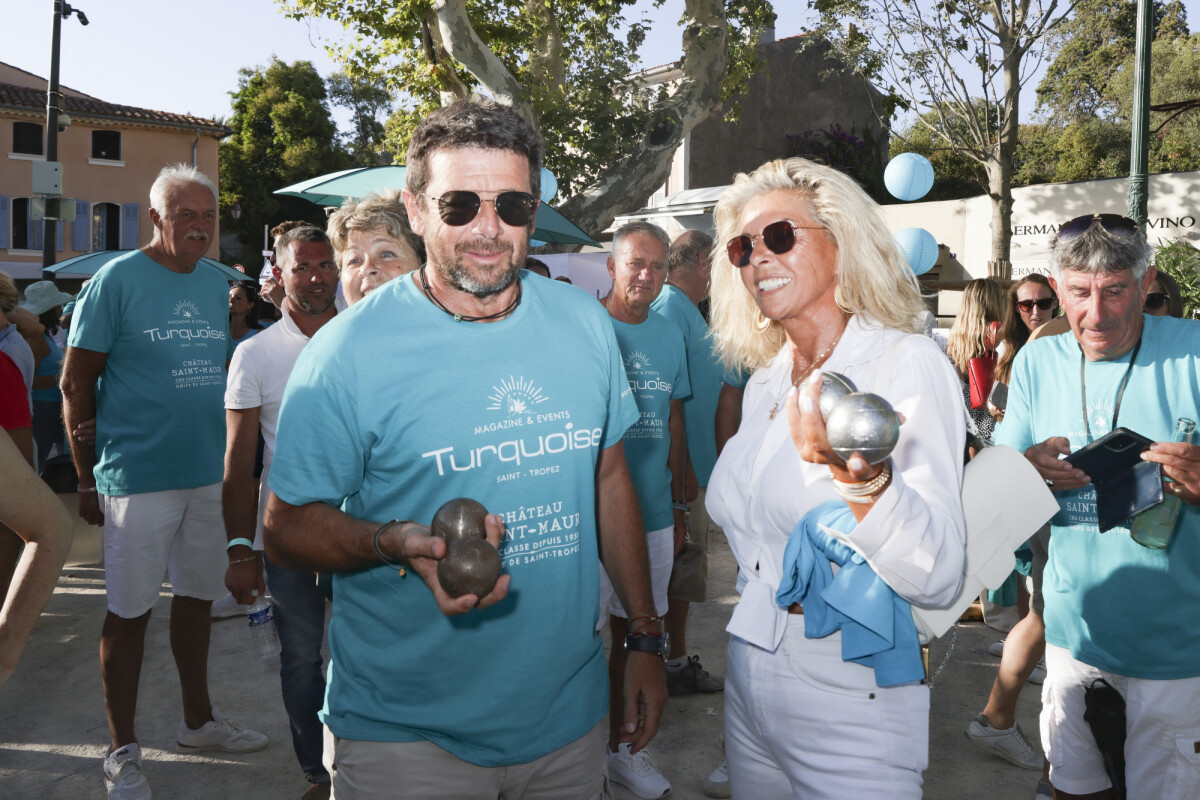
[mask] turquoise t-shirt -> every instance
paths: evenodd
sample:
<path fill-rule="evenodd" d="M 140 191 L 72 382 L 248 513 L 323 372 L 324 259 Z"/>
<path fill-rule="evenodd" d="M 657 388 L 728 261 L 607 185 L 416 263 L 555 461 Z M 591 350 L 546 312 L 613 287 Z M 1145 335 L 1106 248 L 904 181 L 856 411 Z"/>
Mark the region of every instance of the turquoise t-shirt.
<path fill-rule="evenodd" d="M 715 417 L 724 371 L 715 352 L 708 325 L 696 307 L 682 290 L 665 284 L 651 308 L 678 325 L 684 336 L 686 346 L 688 375 L 691 387 L 691 395 L 684 403 L 688 453 L 699 486 L 706 487 L 717 456 L 715 434 Z"/>
<path fill-rule="evenodd" d="M 1050 557 L 1044 576 L 1046 641 L 1067 649 L 1080 661 L 1121 675 L 1150 679 L 1177 679 L 1200 675 L 1200 508 L 1184 505 L 1172 543 L 1164 552 L 1147 549 L 1133 542 L 1126 526 L 1098 533 L 1093 487 L 1056 493 L 1061 509 L 1052 521 Z M 1073 334 L 1035 339 L 1016 355 L 1004 422 L 996 428 L 995 441 L 1022 451 L 1053 436 L 1068 436 L 1072 452 L 1086 445 L 1080 376 L 1081 352 Z M 1118 424 L 1156 441 L 1170 441 L 1177 417 L 1200 419 L 1200 323 L 1146 315 L 1142 343 L 1120 406 Z M 1113 361 L 1085 362 L 1088 422 L 1093 440 L 1110 431 L 1118 387 L 1129 364 L 1131 353 Z"/>
<path fill-rule="evenodd" d="M 108 354 L 106 364 L 96 386 L 97 416 L 95 473 L 98 491 L 106 495 L 125 495 L 197 487 L 222 481 L 225 444 L 225 365 L 232 351 L 228 330 L 228 282 L 217 270 L 198 264 L 191 273 L 181 274 L 164 267 L 137 250 L 102 267 L 81 291 L 72 318 L 69 346 Z"/>
<path fill-rule="evenodd" d="M 671 475 L 668 465 L 670 442 L 669 419 L 671 399 L 684 399 L 691 394 L 683 335 L 675 325 L 652 310 L 644 322 L 634 325 L 610 318 L 619 344 L 629 386 L 633 391 L 640 414 L 637 424 L 625 435 L 625 454 L 647 532 L 672 527 L 674 520 L 671 489 Z"/>
<path fill-rule="evenodd" d="M 601 640 L 595 630 L 599 592 L 594 470 L 601 450 L 615 445 L 638 417 L 607 316 L 596 300 L 568 285 L 522 274 L 523 300 L 509 318 L 491 323 L 456 322 L 426 299 L 408 275 L 385 285 L 323 327 L 301 355 L 291 375 L 282 405 L 269 486 L 287 504 L 325 502 L 364 520 L 414 519 L 427 524 L 446 500 L 470 496 L 507 521 L 501 557 L 512 586 L 504 602 L 451 619 L 442 615 L 422 578 L 386 567 L 334 575 L 335 604 L 329 631 L 331 658 L 323 720 L 341 738 L 378 741 L 429 741 L 471 763 L 490 767 L 530 762 L 576 740 L 607 713 L 606 669 Z"/>
<path fill-rule="evenodd" d="M 63 351 L 49 334 L 43 334 L 50 352 L 38 362 L 35 373 L 37 377 L 53 376 L 57 377 L 60 373 L 63 359 Z M 31 397 L 33 401 L 55 403 L 62 401 L 61 390 L 56 385 L 47 388 L 31 390 Z"/>

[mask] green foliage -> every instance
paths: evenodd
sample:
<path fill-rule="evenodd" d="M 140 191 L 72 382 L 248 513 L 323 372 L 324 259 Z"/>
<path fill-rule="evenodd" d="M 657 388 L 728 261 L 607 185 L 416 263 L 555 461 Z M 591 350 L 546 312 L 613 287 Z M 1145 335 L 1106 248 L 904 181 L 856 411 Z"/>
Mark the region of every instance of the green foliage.
<path fill-rule="evenodd" d="M 1049 65 L 1037 90 L 1039 108 L 1045 109 L 1050 116 L 1064 123 L 1097 116 L 1111 116 L 1117 112 L 1118 98 L 1110 84 L 1127 60 L 1134 55 L 1137 20 L 1137 3 L 1130 0 L 1080 0 L 1072 16 L 1060 29 L 1054 59 Z M 1167 3 L 1157 0 L 1154 4 L 1154 39 L 1160 42 L 1187 35 L 1186 12 L 1178 0 Z"/>
<path fill-rule="evenodd" d="M 1156 247 L 1153 264 L 1158 271 L 1168 273 L 1178 284 L 1183 301 L 1183 317 L 1188 318 L 1200 318 L 1200 250 L 1183 240 L 1175 239 L 1168 242 L 1160 241 Z"/>
<path fill-rule="evenodd" d="M 635 92 L 626 78 L 636 67 L 648 23 L 628 16 L 636 0 L 465 0 L 474 31 L 519 84 L 538 121 L 546 146 L 546 165 L 558 178 L 560 200 L 577 195 L 606 169 L 623 161 L 657 119 L 656 112 L 667 95 L 663 86 Z M 408 100 L 385 124 L 385 147 L 402 160 L 415 123 L 445 101 L 479 88 L 473 76 L 449 57 L 442 46 L 431 0 L 279 0 L 287 14 L 298 19 L 317 15 L 339 22 L 353 38 L 332 50 L 351 72 L 371 71 L 385 77 L 390 88 Z M 722 98 L 744 95 L 750 77 L 759 66 L 753 55 L 758 31 L 773 14 L 768 0 L 729 0 L 724 9 L 730 26 L 728 70 L 720 79 Z M 683 36 L 709 36 L 710 31 L 686 31 Z"/>
<path fill-rule="evenodd" d="M 861 136 L 852 131 L 847 131 L 835 123 L 827 129 L 787 135 L 789 146 L 789 156 L 799 156 L 830 166 L 854 178 L 876 202 L 885 203 L 892 199 L 883 183 L 883 165 L 879 145 L 868 131 L 863 131 Z"/>
<path fill-rule="evenodd" d="M 348 159 L 336 140 L 336 128 L 327 104 L 325 83 L 310 61 L 301 61 L 289 65 L 274 57 L 266 69 L 241 69 L 237 90 L 233 91 L 233 114 L 226 123 L 234 133 L 220 143 L 220 205 L 225 216 L 222 226 L 236 231 L 244 246 L 254 251 L 261 243 L 264 224 L 272 226 L 285 219 L 307 219 L 323 226 L 323 211 L 307 201 L 274 195 L 274 191 L 292 183 L 348 166 Z M 242 207 L 242 219 L 235 221 L 226 215 L 235 203 Z"/>
<path fill-rule="evenodd" d="M 1200 33 L 1155 44 L 1152 52 L 1151 75 L 1151 105 L 1200 99 Z M 1180 112 L 1151 112 L 1150 128 L 1152 132 L 1149 164 L 1151 172 L 1200 170 L 1200 107 L 1194 104 L 1191 108 Z M 1132 114 L 1133 61 L 1131 57 L 1112 82 L 1114 93 L 1120 98 L 1119 109 L 1121 117 L 1129 119 Z"/>
<path fill-rule="evenodd" d="M 327 82 L 330 100 L 333 104 L 348 109 L 352 116 L 352 131 L 345 135 L 345 146 L 351 157 L 354 166 L 375 166 L 384 150 L 385 128 L 379 117 L 390 112 L 394 97 L 385 80 L 377 75 L 366 73 L 351 73 L 343 71 L 331 75 Z"/>

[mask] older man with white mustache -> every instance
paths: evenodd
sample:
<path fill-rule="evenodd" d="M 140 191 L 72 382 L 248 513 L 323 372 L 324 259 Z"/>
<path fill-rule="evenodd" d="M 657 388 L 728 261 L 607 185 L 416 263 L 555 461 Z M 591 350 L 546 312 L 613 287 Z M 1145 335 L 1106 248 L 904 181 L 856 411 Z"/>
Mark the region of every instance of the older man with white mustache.
<path fill-rule="evenodd" d="M 105 265 L 81 292 L 74 313 L 62 377 L 65 422 L 73 431 L 85 420 L 96 419 L 95 442 L 71 442 L 79 480 L 79 513 L 89 523 L 105 526 L 107 613 L 101 634 L 100 661 L 111 740 L 103 768 L 109 799 L 149 800 L 151 793 L 142 771 L 134 720 L 146 628 L 166 570 L 173 587 L 170 636 L 183 695 L 183 715 L 176 736 L 180 750 L 254 751 L 267 746 L 267 736 L 235 726 L 211 705 L 207 677 L 211 602 L 225 594 L 226 549 L 221 502 L 225 432 L 224 396 L 227 364 L 232 352 L 227 305 L 228 285 L 222 274 L 198 263 L 213 239 L 218 192 L 211 180 L 189 165 L 164 167 L 150 190 L 150 217 L 155 233 L 149 245 Z"/>

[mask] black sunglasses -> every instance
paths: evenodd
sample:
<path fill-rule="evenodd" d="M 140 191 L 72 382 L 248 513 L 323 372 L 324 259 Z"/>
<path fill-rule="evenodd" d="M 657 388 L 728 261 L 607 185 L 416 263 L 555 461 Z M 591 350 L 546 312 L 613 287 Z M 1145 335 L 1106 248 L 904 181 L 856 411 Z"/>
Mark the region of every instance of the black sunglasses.
<path fill-rule="evenodd" d="M 730 239 L 726 246 L 727 254 L 732 264 L 739 269 L 747 266 L 756 243 L 760 239 L 769 250 L 778 255 L 788 253 L 796 243 L 795 229 L 820 229 L 820 226 L 799 226 L 786 220 L 781 220 L 764 226 L 761 235 L 753 236 L 745 234 Z"/>
<path fill-rule="evenodd" d="M 1058 240 L 1065 242 L 1070 241 L 1084 234 L 1095 224 L 1099 224 L 1106 232 L 1118 238 L 1125 239 L 1133 238 L 1138 232 L 1137 222 L 1118 214 L 1106 213 L 1098 213 L 1077 217 L 1061 225 L 1057 233 Z"/>
<path fill-rule="evenodd" d="M 1170 301 L 1170 296 L 1165 293 L 1149 293 L 1146 297 L 1144 308 L 1151 310 L 1157 310 L 1161 308 Z"/>
<path fill-rule="evenodd" d="M 1024 313 L 1031 313 L 1035 305 L 1042 311 L 1047 311 L 1057 306 L 1056 298 L 1051 297 L 1046 298 L 1041 298 L 1037 300 L 1029 300 L 1017 301 L 1017 305 Z"/>
<path fill-rule="evenodd" d="M 438 197 L 426 194 L 425 196 L 437 201 L 441 220 L 448 225 L 458 227 L 466 225 L 476 218 L 483 202 L 493 202 L 496 213 L 505 224 L 515 227 L 527 226 L 533 220 L 539 201 L 533 195 L 523 192 L 512 191 L 499 193 L 494 199 L 484 200 L 476 192 L 461 190 L 449 191 Z"/>

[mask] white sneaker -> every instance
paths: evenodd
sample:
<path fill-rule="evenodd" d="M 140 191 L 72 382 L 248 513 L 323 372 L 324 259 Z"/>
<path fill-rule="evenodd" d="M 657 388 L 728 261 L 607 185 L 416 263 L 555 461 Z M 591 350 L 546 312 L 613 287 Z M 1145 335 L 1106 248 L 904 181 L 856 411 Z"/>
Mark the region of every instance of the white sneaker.
<path fill-rule="evenodd" d="M 1046 675 L 1046 664 L 1044 656 L 1038 663 L 1032 671 L 1028 680 L 1029 683 L 1040 685 L 1044 682 Z"/>
<path fill-rule="evenodd" d="M 103 766 L 104 779 L 108 798 L 112 800 L 151 800 L 151 791 L 140 766 L 140 747 L 136 742 L 119 748 L 104 759 Z"/>
<path fill-rule="evenodd" d="M 999 640 L 1001 641 L 991 643 L 987 648 L 987 652 L 991 655 L 997 657 L 1002 657 L 1004 648 L 1005 640 Z M 214 608 L 215 610 L 215 603 Z"/>
<path fill-rule="evenodd" d="M 657 769 L 652 755 L 645 748 L 634 754 L 630 754 L 630 743 L 621 743 L 614 754 L 606 743 L 607 764 L 609 780 L 628 789 L 641 800 L 656 800 L 669 796 L 672 787 Z"/>
<path fill-rule="evenodd" d="M 266 747 L 269 741 L 268 737 L 261 733 L 242 728 L 224 717 L 216 706 L 211 709 L 213 720 L 194 730 L 188 727 L 185 721 L 181 720 L 177 734 L 178 749 L 182 752 L 219 751 L 240 753 L 257 751 Z"/>
<path fill-rule="evenodd" d="M 710 797 L 717 798 L 731 798 L 731 789 L 729 783 L 727 761 L 722 761 L 707 778 L 704 785 L 705 794 Z"/>
<path fill-rule="evenodd" d="M 222 619 L 240 616 L 244 616 L 248 613 L 249 605 L 238 604 L 231 594 L 227 593 L 225 596 L 213 602 L 211 609 L 211 619 Z"/>
<path fill-rule="evenodd" d="M 1005 729 L 995 729 L 982 714 L 971 722 L 965 732 L 966 737 L 976 747 L 1006 760 L 1025 769 L 1041 772 L 1043 765 L 1043 755 L 1032 746 L 1023 733 L 1018 724 L 1014 723 L 1012 727 Z"/>

